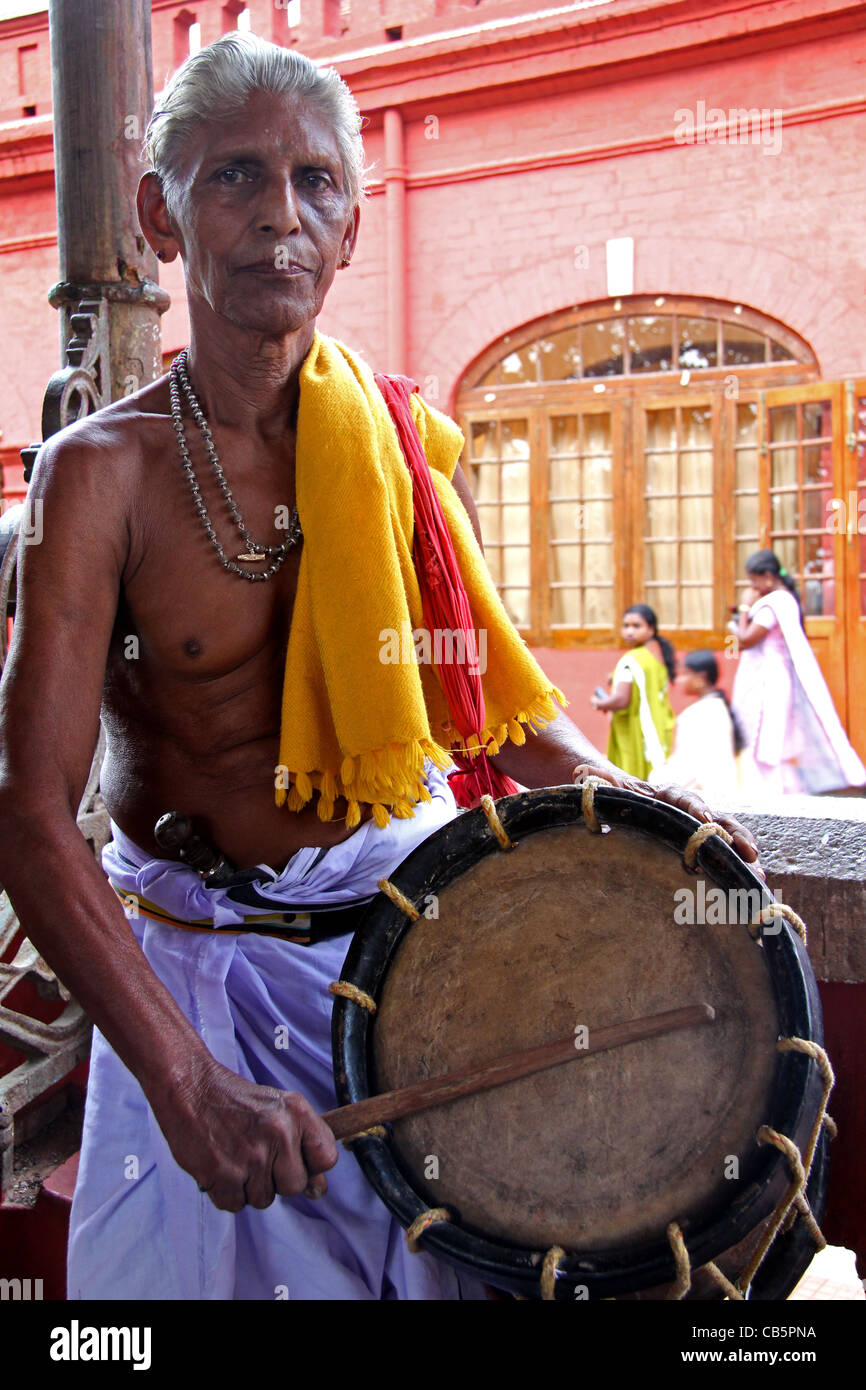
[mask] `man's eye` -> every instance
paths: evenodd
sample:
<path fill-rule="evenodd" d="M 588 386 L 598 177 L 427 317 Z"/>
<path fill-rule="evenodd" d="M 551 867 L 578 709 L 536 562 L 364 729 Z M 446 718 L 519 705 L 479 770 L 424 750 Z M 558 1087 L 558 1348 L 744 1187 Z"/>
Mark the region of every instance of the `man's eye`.
<path fill-rule="evenodd" d="M 310 173 L 305 176 L 308 183 L 312 183 L 318 188 L 324 188 L 328 186 L 329 182 L 326 176 L 318 173 Z"/>
<path fill-rule="evenodd" d="M 236 185 L 241 181 L 247 177 L 244 171 L 233 166 L 219 171 L 217 176 L 217 180 L 230 186 Z"/>

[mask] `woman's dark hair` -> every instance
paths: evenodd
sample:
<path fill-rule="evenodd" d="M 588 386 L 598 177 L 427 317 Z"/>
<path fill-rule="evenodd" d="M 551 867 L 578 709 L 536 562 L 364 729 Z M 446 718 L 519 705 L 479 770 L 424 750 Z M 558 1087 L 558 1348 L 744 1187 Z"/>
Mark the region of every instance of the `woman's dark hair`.
<path fill-rule="evenodd" d="M 714 654 L 708 650 L 688 652 L 684 659 L 684 665 L 693 672 L 704 675 L 714 689 L 709 693 L 722 699 L 730 716 L 733 730 L 733 744 L 735 753 L 739 753 L 747 745 L 740 722 L 731 707 L 725 691 L 718 687 L 719 674 L 718 663 Z"/>
<path fill-rule="evenodd" d="M 717 686 L 719 678 L 718 664 L 716 658 L 712 652 L 707 650 L 688 652 L 684 658 L 684 665 L 693 672 L 704 675 L 712 686 Z"/>
<path fill-rule="evenodd" d="M 670 642 L 658 633 L 656 615 L 653 609 L 646 604 L 632 604 L 625 612 L 624 617 L 629 613 L 636 613 L 651 627 L 653 636 L 659 644 L 670 681 L 674 682 L 676 675 L 676 666 L 674 649 Z"/>
<path fill-rule="evenodd" d="M 791 577 L 781 564 L 778 558 L 772 550 L 763 549 L 753 553 L 747 560 L 745 566 L 746 572 L 750 574 L 770 574 L 781 579 L 783 584 L 793 596 L 797 602 L 801 624 L 805 628 L 803 611 L 796 585 Z"/>

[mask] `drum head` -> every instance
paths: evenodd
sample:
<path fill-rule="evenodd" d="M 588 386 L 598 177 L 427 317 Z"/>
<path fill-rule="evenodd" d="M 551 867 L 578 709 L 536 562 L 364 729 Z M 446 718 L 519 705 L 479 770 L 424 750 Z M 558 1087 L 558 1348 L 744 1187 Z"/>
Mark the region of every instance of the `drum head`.
<path fill-rule="evenodd" d="M 697 823 L 679 813 L 622 792 L 608 833 L 592 834 L 580 816 L 580 792 L 559 788 L 497 803 L 515 848 L 500 851 L 481 813 L 464 816 L 420 847 L 392 880 L 428 913 L 412 924 L 386 899 L 373 905 L 343 975 L 356 981 L 364 955 L 379 1009 L 365 1029 L 363 1094 L 375 1094 L 574 1035 L 574 1061 L 395 1122 L 389 1142 L 381 1147 L 423 1207 L 450 1207 L 464 1239 L 506 1249 L 539 1257 L 554 1244 L 567 1250 L 575 1283 L 599 1275 L 633 1290 L 657 1280 L 659 1259 L 671 1263 L 665 1228 L 676 1220 L 699 1261 L 719 1256 L 767 1217 L 790 1179 L 777 1151 L 754 1142 L 761 1124 L 803 1135 L 816 1111 L 802 1092 L 807 1059 L 779 1055 L 775 1042 L 791 1033 L 792 1013 L 815 1035 L 815 1000 L 807 987 L 795 940 L 776 918 L 764 940 L 752 939 L 747 924 L 770 895 L 720 840 L 699 852 L 714 868 L 689 872 L 670 842 L 673 833 L 682 845 Z M 702 1002 L 713 1006 L 715 1021 L 588 1056 L 581 1047 L 601 1028 Z M 424 1244 L 454 1240 L 445 1225 L 429 1229 Z M 599 808 L 612 795 L 599 788 Z"/>

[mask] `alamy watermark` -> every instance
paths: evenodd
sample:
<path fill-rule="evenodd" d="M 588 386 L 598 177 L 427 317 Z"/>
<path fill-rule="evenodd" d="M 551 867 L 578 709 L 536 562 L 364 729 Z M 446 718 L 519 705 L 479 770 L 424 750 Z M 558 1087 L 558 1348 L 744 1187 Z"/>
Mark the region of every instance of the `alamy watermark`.
<path fill-rule="evenodd" d="M 768 895 L 771 890 L 724 888 L 714 885 L 708 886 L 706 880 L 699 879 L 694 888 L 684 887 L 676 890 L 673 895 L 675 905 L 672 919 L 676 925 L 751 925 L 757 922 L 762 911 L 769 906 Z M 774 936 L 782 931 L 781 917 L 777 916 L 762 927 L 763 935 Z M 782 896 L 778 892 L 774 894 L 776 903 L 782 904 Z"/>
<path fill-rule="evenodd" d="M 472 630 L 435 628 L 432 632 L 425 628 L 412 628 L 406 620 L 399 629 L 385 628 L 379 632 L 379 659 L 382 664 L 406 664 L 463 665 L 471 672 L 483 675 L 487 668 L 487 631 L 483 628 L 479 629 L 477 638 Z"/>
<path fill-rule="evenodd" d="M 36 545 L 41 544 L 44 535 L 43 524 L 43 499 L 26 497 L 24 501 L 22 513 L 20 520 L 20 535 L 26 545 Z"/>
<path fill-rule="evenodd" d="M 674 141 L 678 144 L 693 144 L 716 143 L 736 145 L 750 144 L 762 146 L 762 154 L 779 154 L 782 146 L 782 110 L 777 108 L 732 108 L 727 111 L 721 108 L 709 107 L 703 99 L 699 99 L 694 108 L 679 108 L 674 113 Z"/>
<path fill-rule="evenodd" d="M 855 490 L 850 490 L 846 498 L 829 498 L 826 503 L 826 530 L 827 534 L 866 535 L 866 496 L 859 497 Z"/>
<path fill-rule="evenodd" d="M 151 1365 L 151 1327 L 131 1327 L 81 1326 L 78 1320 L 73 1319 L 70 1326 L 58 1326 L 52 1329 L 49 1356 L 54 1361 L 121 1361 L 132 1362 L 133 1370 L 148 1370 Z"/>
<path fill-rule="evenodd" d="M 43 1301 L 43 1278 L 33 1279 L 29 1278 L 0 1278 L 0 1301 Z"/>

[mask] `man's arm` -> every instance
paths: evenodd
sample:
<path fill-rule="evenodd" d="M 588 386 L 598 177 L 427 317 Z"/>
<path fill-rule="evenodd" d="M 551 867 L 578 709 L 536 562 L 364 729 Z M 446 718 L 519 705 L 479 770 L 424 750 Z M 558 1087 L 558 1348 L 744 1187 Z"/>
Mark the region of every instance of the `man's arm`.
<path fill-rule="evenodd" d="M 702 799 L 693 792 L 674 785 L 656 788 L 624 772 L 608 761 L 564 713 L 536 732 L 527 730 L 526 742 L 521 746 L 508 741 L 491 761 L 507 775 L 529 788 L 561 785 L 582 780 L 589 775 L 597 776 L 613 785 L 657 798 L 682 809 L 702 821 L 715 820 L 732 834 L 734 847 L 745 861 L 756 864 L 758 856 L 757 847 L 751 832 L 732 817 L 723 814 L 713 815 Z M 451 481 L 466 510 L 480 544 L 481 534 L 477 511 L 466 479 L 458 463 Z M 608 701 L 605 708 L 614 708 Z"/>
<path fill-rule="evenodd" d="M 266 1206 L 276 1191 L 298 1193 L 310 1181 L 300 1157 L 302 1145 L 310 1175 L 332 1166 L 338 1154 L 330 1133 L 303 1099 L 252 1085 L 219 1066 L 146 961 L 119 902 L 75 823 L 97 738 L 102 687 L 124 569 L 129 557 L 128 501 L 121 481 L 136 470 L 117 466 L 117 442 L 95 423 L 50 440 L 41 453 L 29 494 L 35 510 L 41 504 L 42 540 L 20 545 L 17 607 L 12 646 L 0 686 L 0 877 L 26 933 L 142 1086 L 178 1162 L 226 1209 L 237 1210 L 247 1201 Z"/>

